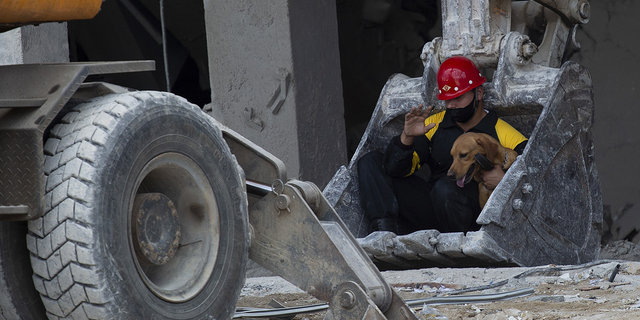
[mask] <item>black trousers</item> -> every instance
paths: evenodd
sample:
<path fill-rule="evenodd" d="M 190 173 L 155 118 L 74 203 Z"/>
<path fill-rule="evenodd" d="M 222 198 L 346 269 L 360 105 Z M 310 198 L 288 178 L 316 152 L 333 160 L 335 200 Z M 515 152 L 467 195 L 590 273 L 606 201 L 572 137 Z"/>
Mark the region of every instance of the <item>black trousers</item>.
<path fill-rule="evenodd" d="M 398 223 L 400 233 L 409 233 L 419 230 L 436 229 L 442 232 L 463 232 L 479 230 L 480 226 L 475 222 L 480 212 L 477 183 L 473 181 L 461 188 L 446 176 L 434 181 L 428 182 L 414 175 L 402 178 L 394 178 L 387 175 L 383 168 L 383 153 L 374 151 L 363 156 L 358 162 L 359 185 L 361 206 L 370 221 L 380 218 L 388 218 L 395 219 Z"/>

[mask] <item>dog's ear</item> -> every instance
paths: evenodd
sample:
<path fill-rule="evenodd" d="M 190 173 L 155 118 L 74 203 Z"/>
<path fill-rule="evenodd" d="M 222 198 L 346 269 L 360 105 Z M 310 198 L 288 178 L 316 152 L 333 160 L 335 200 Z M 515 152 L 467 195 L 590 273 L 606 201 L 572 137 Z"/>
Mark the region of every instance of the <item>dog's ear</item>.
<path fill-rule="evenodd" d="M 486 156 L 490 161 L 494 162 L 494 160 L 499 152 L 498 147 L 498 145 L 490 139 L 484 136 L 481 135 L 476 138 L 477 143 L 482 146 L 485 150 L 486 154 Z"/>

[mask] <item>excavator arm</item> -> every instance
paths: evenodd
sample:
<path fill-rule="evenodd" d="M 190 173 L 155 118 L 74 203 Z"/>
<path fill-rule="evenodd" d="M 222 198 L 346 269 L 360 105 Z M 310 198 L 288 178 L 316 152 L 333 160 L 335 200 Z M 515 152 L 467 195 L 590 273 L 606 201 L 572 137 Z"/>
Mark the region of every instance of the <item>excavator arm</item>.
<path fill-rule="evenodd" d="M 249 220 L 252 227 L 249 255 L 251 259 L 319 299 L 329 302 L 329 310 L 326 319 L 358 320 L 363 319 L 417 319 L 414 313 L 387 283 L 317 187 L 312 183 L 293 180 L 285 184 L 277 179 L 272 190 L 249 209 Z"/>

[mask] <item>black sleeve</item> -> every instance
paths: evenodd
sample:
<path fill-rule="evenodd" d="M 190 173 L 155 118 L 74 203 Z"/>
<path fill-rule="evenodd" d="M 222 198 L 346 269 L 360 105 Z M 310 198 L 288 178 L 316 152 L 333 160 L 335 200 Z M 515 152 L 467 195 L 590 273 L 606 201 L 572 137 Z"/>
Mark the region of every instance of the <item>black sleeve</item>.
<path fill-rule="evenodd" d="M 403 144 L 400 139 L 400 135 L 392 138 L 385 151 L 383 163 L 384 169 L 389 176 L 394 177 L 405 177 L 414 173 L 419 167 L 430 159 L 430 141 L 424 136 L 417 137 L 412 145 L 408 146 Z"/>
<path fill-rule="evenodd" d="M 522 142 L 515 147 L 514 150 L 515 151 L 519 154 L 517 155 L 522 155 L 523 152 L 528 142 L 528 140 L 526 140 Z"/>

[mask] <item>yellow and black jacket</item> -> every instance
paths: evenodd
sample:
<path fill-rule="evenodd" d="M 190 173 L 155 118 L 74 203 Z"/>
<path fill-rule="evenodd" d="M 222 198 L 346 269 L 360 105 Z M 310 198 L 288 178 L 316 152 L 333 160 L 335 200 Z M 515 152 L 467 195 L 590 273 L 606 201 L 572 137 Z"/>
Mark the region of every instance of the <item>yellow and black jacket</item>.
<path fill-rule="evenodd" d="M 409 146 L 402 144 L 399 135 L 393 138 L 385 151 L 384 166 L 387 173 L 393 177 L 405 177 L 411 175 L 425 163 L 429 165 L 431 173 L 429 181 L 433 182 L 446 175 L 453 161 L 450 151 L 455 140 L 465 132 L 453 121 L 449 112 L 443 111 L 428 117 L 425 121 L 425 125 L 436 123 L 435 127 L 424 135 L 415 139 L 413 145 Z M 527 138 L 506 122 L 498 118 L 495 112 L 485 110 L 487 114 L 470 132 L 486 133 L 496 139 L 505 147 L 510 148 L 521 154 L 526 146 Z"/>

